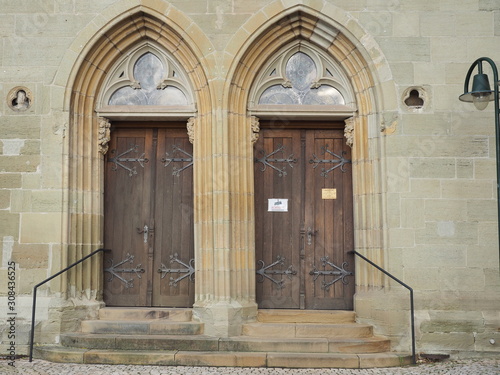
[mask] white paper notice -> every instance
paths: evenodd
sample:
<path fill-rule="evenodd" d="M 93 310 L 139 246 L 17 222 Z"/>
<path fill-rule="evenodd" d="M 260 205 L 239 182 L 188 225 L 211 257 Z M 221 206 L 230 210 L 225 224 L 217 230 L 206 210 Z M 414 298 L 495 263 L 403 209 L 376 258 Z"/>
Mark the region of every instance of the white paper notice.
<path fill-rule="evenodd" d="M 288 212 L 288 199 L 268 199 L 268 211 L 271 212 Z"/>

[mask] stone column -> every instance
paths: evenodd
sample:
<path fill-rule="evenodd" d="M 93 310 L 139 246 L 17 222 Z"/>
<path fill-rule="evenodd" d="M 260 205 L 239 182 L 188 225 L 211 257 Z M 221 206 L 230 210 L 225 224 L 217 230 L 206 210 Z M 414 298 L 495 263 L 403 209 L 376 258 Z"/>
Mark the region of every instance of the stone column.
<path fill-rule="evenodd" d="M 223 337 L 240 335 L 242 323 L 255 319 L 257 310 L 255 299 L 255 272 L 253 186 L 253 156 L 251 140 L 251 123 L 249 118 L 235 114 L 231 114 L 219 120 L 215 115 L 201 116 L 195 126 L 194 155 L 195 184 L 194 188 L 196 289 L 196 298 L 194 306 L 194 317 L 205 323 L 205 334 Z"/>
<path fill-rule="evenodd" d="M 379 265 L 384 266 L 382 242 L 384 238 L 381 208 L 382 195 L 379 189 L 375 176 L 380 176 L 380 172 L 374 170 L 379 163 L 377 152 L 378 147 L 375 139 L 369 139 L 368 135 L 370 119 L 374 122 L 375 118 L 371 119 L 367 116 L 357 115 L 345 120 L 345 134 L 347 142 L 352 148 L 353 178 L 354 216 L 355 241 L 356 249 Z M 356 258 L 356 283 L 358 287 L 358 292 L 369 287 L 379 287 L 383 285 L 383 274 L 362 260 Z"/>

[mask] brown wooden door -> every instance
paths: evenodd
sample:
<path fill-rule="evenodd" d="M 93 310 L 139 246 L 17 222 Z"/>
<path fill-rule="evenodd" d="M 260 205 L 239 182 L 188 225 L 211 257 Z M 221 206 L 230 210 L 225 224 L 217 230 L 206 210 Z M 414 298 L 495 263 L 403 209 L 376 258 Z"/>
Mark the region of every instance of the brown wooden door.
<path fill-rule="evenodd" d="M 192 147 L 188 140 L 185 129 L 153 128 L 117 128 L 112 130 L 106 163 L 105 190 L 105 222 L 104 233 L 105 247 L 112 250 L 105 257 L 105 272 L 104 299 L 108 306 L 153 306 L 190 307 L 194 301 L 193 264 L 194 247 L 193 242 L 192 177 Z"/>
<path fill-rule="evenodd" d="M 342 130 L 323 130 L 289 129 L 281 130 L 263 129 L 255 146 L 255 192 L 257 283 L 257 299 L 260 308 L 343 309 L 353 309 L 354 282 L 351 273 L 353 262 L 352 255 L 346 253 L 353 249 L 352 196 L 350 149 L 345 143 Z M 287 210 L 279 208 L 287 203 Z"/>

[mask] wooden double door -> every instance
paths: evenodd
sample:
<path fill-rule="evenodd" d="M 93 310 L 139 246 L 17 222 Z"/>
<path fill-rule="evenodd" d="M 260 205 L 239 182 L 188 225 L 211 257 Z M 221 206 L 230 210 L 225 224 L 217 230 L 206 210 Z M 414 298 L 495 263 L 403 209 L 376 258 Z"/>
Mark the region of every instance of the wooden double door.
<path fill-rule="evenodd" d="M 260 131 L 259 139 L 255 145 L 255 195 L 257 299 L 260 308 L 317 309 L 352 309 L 354 289 L 353 266 L 353 255 L 348 253 L 353 247 L 353 212 L 350 149 L 346 144 L 342 129 L 264 129 Z"/>
<path fill-rule="evenodd" d="M 194 300 L 193 184 L 192 149 L 185 128 L 139 127 L 114 126 L 111 132 L 111 138 L 105 164 L 105 189 L 104 210 L 105 214 L 104 237 L 105 247 L 112 250 L 104 258 L 104 300 L 108 306 L 150 306 L 191 307 Z"/>

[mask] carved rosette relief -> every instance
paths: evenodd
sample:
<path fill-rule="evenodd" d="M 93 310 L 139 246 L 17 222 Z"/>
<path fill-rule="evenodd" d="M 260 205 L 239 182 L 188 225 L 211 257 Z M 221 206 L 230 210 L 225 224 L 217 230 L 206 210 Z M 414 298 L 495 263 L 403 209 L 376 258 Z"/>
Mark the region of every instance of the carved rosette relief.
<path fill-rule="evenodd" d="M 260 128 L 259 119 L 255 116 L 251 116 L 251 128 L 252 132 L 251 139 L 252 144 L 255 144 L 257 141 L 259 137 Z"/>
<path fill-rule="evenodd" d="M 354 123 L 355 121 L 353 117 L 352 117 L 345 120 L 344 137 L 345 135 L 347 145 L 351 147 L 352 148 L 353 147 L 354 137 Z"/>
<path fill-rule="evenodd" d="M 187 133 L 189 138 L 189 142 L 192 144 L 194 143 L 195 135 L 195 128 L 196 118 L 194 117 L 190 117 L 192 118 L 189 118 L 186 126 L 187 128 Z"/>
<path fill-rule="evenodd" d="M 99 152 L 103 154 L 104 155 L 107 153 L 108 149 L 108 144 L 110 140 L 110 124 L 111 126 L 109 119 L 100 116 L 99 121 L 98 142 L 98 144 Z"/>

